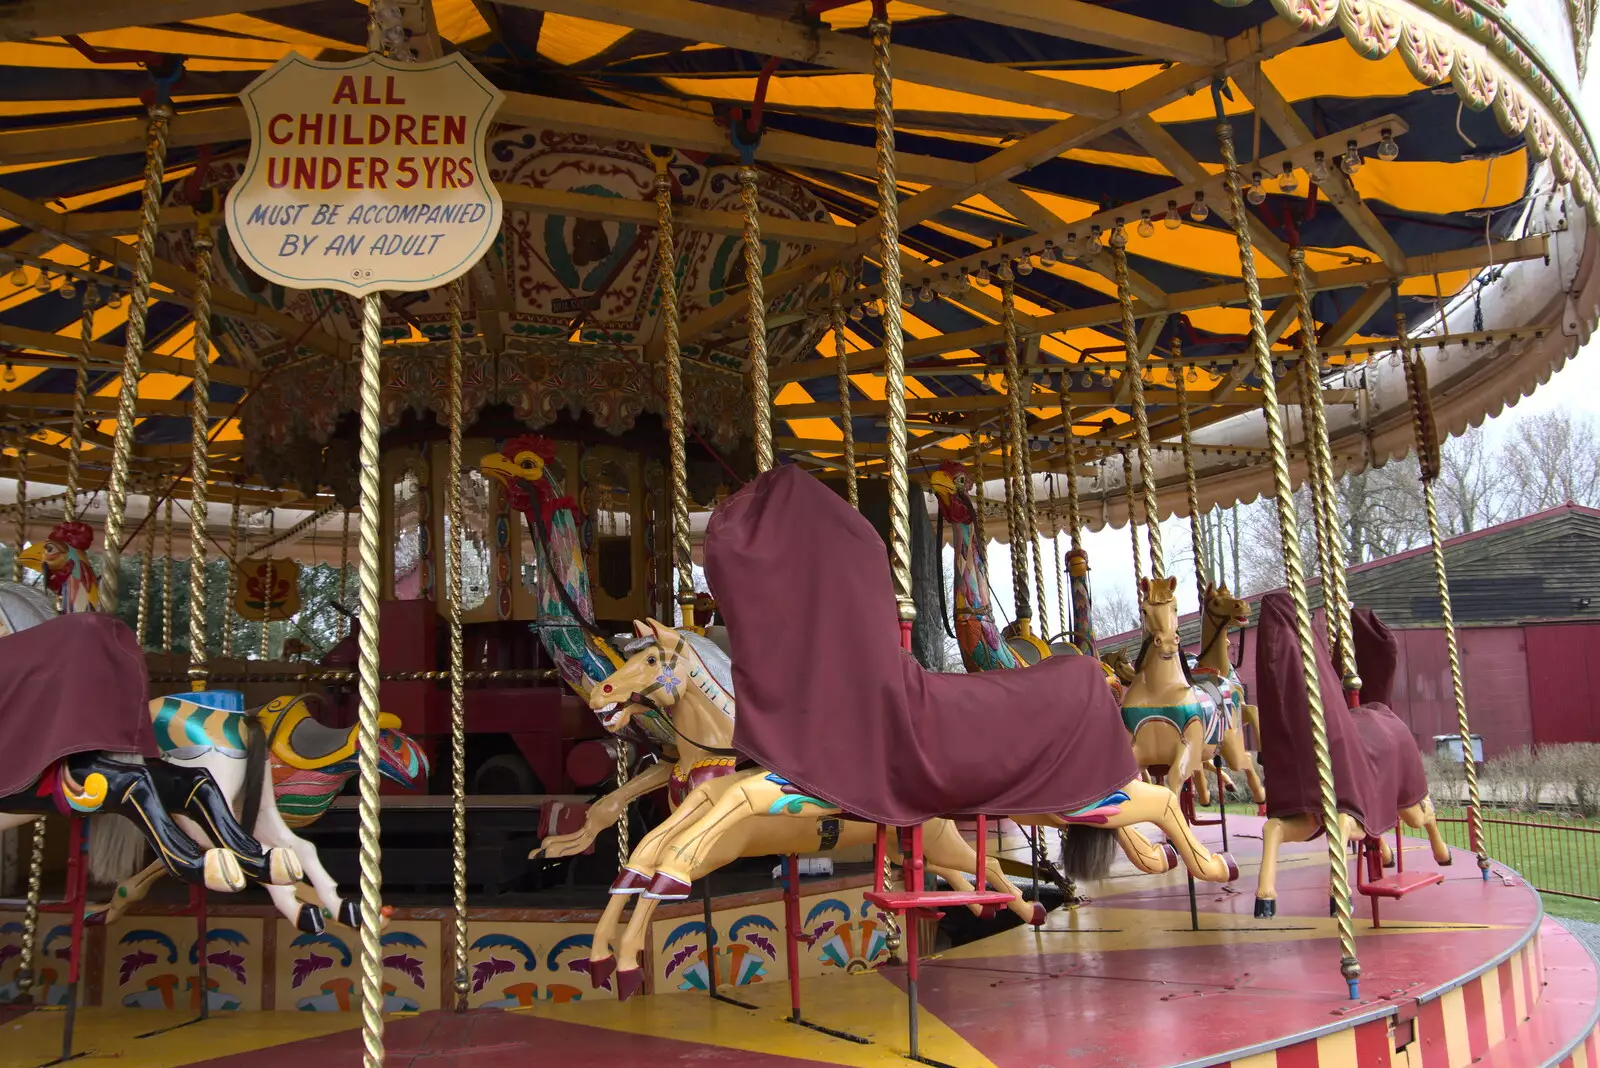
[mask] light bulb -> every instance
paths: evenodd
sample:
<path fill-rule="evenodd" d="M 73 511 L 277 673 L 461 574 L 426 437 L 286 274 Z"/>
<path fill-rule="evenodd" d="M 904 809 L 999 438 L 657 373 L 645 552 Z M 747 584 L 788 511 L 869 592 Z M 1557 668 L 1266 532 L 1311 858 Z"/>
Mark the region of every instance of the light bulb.
<path fill-rule="evenodd" d="M 867 302 L 866 307 L 866 314 L 875 318 L 882 316 L 882 308 L 877 298 Z"/>
<path fill-rule="evenodd" d="M 1034 265 L 1032 261 L 1032 252 L 1031 248 L 1025 246 L 1021 257 L 1014 261 L 1014 269 L 1016 274 L 1024 276 L 1031 274 L 1034 269 Z"/>
<path fill-rule="evenodd" d="M 1193 384 L 1198 383 L 1199 377 L 1198 371 L 1196 367 L 1191 364 L 1186 373 L 1186 379 L 1188 383 Z"/>
<path fill-rule="evenodd" d="M 1377 148 L 1377 154 L 1381 160 L 1394 161 L 1399 156 L 1399 148 L 1390 129 L 1386 128 L 1381 131 L 1381 141 Z"/>
<path fill-rule="evenodd" d="M 41 270 L 36 280 L 34 287 L 37 292 L 42 293 L 48 293 L 52 287 L 52 281 L 50 276 L 47 271 Z"/>
<path fill-rule="evenodd" d="M 935 294 L 947 296 L 951 294 L 952 290 L 952 284 L 948 272 L 942 272 L 939 280 L 931 285 Z"/>
<path fill-rule="evenodd" d="M 1044 246 L 1039 255 L 1039 263 L 1044 266 L 1049 266 L 1057 263 L 1059 258 L 1056 247 L 1052 239 L 1045 239 Z"/>
<path fill-rule="evenodd" d="M 17 376 L 11 362 L 7 360 L 4 366 L 3 380 L 5 384 L 14 384 L 17 380 Z"/>
<path fill-rule="evenodd" d="M 1008 259 L 1001 259 L 995 272 L 995 277 L 1002 282 L 1007 282 L 1014 281 L 1015 275 L 1012 269 L 1011 261 Z"/>
<path fill-rule="evenodd" d="M 10 281 L 13 286 L 18 287 L 25 287 L 28 283 L 28 277 L 27 272 L 23 264 L 19 260 L 10 276 Z"/>
<path fill-rule="evenodd" d="M 1086 390 L 1092 388 L 1094 383 L 1093 377 L 1090 372 L 1086 371 L 1080 375 L 1078 382 L 1080 388 Z"/>
<path fill-rule="evenodd" d="M 864 317 L 864 313 L 861 303 L 854 303 L 851 307 L 848 314 L 850 319 L 859 323 Z"/>
<path fill-rule="evenodd" d="M 1260 171 L 1255 171 L 1252 175 L 1251 182 L 1246 191 L 1246 200 L 1253 205 L 1259 205 L 1265 201 L 1266 195 L 1263 186 L 1263 179 Z"/>
<path fill-rule="evenodd" d="M 958 294 L 962 294 L 966 293 L 970 290 L 972 282 L 968 274 L 964 270 L 954 279 L 954 291 Z"/>
<path fill-rule="evenodd" d="M 122 292 L 118 289 L 113 289 L 107 302 L 107 306 L 111 309 L 118 309 L 122 306 L 124 298 Z"/>
<path fill-rule="evenodd" d="M 1326 156 L 1323 151 L 1319 150 L 1314 153 L 1314 159 L 1312 167 L 1309 173 L 1312 181 L 1319 184 L 1326 183 L 1329 177 Z"/>
<path fill-rule="evenodd" d="M 77 289 L 75 281 L 72 277 L 63 275 L 62 280 L 62 284 L 58 292 L 61 297 L 68 300 L 73 299 L 77 293 Z"/>
<path fill-rule="evenodd" d="M 384 46 L 391 51 L 401 48 L 406 44 L 407 36 L 405 29 L 400 25 L 396 24 L 384 27 L 381 33 L 381 39 Z"/>
<path fill-rule="evenodd" d="M 985 260 L 981 260 L 978 268 L 973 274 L 973 279 L 979 286 L 986 286 L 990 284 L 992 280 L 989 268 L 989 263 Z"/>
<path fill-rule="evenodd" d="M 398 24 L 402 19 L 402 13 L 398 5 L 391 0 L 376 0 L 371 9 L 372 17 L 382 26 L 390 26 Z"/>
<path fill-rule="evenodd" d="M 1110 234 L 1109 243 L 1112 247 L 1119 248 L 1125 247 L 1128 239 L 1123 224 L 1123 220 L 1118 218 Z"/>
<path fill-rule="evenodd" d="M 1083 241 L 1083 255 L 1087 257 L 1098 256 L 1102 250 L 1101 245 L 1102 227 L 1098 224 L 1092 224 L 1089 235 Z"/>
<path fill-rule="evenodd" d="M 1142 209 L 1140 222 L 1137 227 L 1137 231 L 1140 237 L 1147 238 L 1154 236 L 1154 227 L 1151 218 L 1151 213 L 1149 209 Z"/>
<path fill-rule="evenodd" d="M 1196 191 L 1190 209 L 1190 219 L 1196 222 L 1202 222 L 1208 218 L 1209 210 L 1205 200 L 1204 192 Z"/>
<path fill-rule="evenodd" d="M 1278 180 L 1279 191 L 1286 194 L 1292 194 L 1296 192 L 1299 186 L 1298 179 L 1291 162 L 1286 160 L 1283 164 L 1282 170 Z"/>
<path fill-rule="evenodd" d="M 916 299 L 910 284 L 902 284 L 900 292 L 900 302 L 902 307 L 910 308 Z"/>
<path fill-rule="evenodd" d="M 1074 232 L 1068 232 L 1061 253 L 1063 261 L 1079 258 L 1082 254 L 1082 248 L 1078 235 Z"/>
<path fill-rule="evenodd" d="M 1343 155 L 1341 164 L 1345 172 L 1352 176 L 1362 168 L 1363 161 L 1356 141 L 1350 140 Z"/>
<path fill-rule="evenodd" d="M 1181 216 L 1178 211 L 1178 206 L 1176 200 L 1169 200 L 1167 206 L 1164 216 L 1164 225 L 1170 230 L 1175 230 L 1180 228 L 1182 224 Z"/>

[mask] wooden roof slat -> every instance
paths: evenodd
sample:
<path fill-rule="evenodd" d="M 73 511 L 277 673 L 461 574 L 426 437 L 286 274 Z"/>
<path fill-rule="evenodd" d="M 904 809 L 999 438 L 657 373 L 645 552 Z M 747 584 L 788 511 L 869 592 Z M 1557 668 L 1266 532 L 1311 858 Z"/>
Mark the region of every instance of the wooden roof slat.
<path fill-rule="evenodd" d="M 1117 11 L 1102 5 L 1081 0 L 1056 0 L 1044 5 L 1032 0 L 926 0 L 930 6 L 959 16 L 1099 46 L 1199 66 L 1220 66 L 1227 58 L 1222 38 Z"/>

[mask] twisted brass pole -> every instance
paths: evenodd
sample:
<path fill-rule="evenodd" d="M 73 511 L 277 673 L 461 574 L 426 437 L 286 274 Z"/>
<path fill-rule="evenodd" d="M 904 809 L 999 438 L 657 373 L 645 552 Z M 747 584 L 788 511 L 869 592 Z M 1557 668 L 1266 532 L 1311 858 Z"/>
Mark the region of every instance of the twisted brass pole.
<path fill-rule="evenodd" d="M 1434 487 L 1439 471 L 1437 426 L 1434 421 L 1426 371 L 1420 352 L 1412 352 L 1407 335 L 1405 316 L 1397 310 L 1395 318 L 1399 350 L 1405 368 L 1408 391 L 1410 395 L 1433 566 L 1445 636 L 1468 795 L 1469 847 L 1478 855 L 1478 865 L 1485 881 L 1489 876 L 1489 864 L 1483 830 L 1480 794 L 1456 630 L 1444 554 L 1444 541 L 1437 510 Z"/>
<path fill-rule="evenodd" d="M 449 322 L 448 377 L 448 471 L 446 481 L 446 521 L 445 588 L 450 666 L 452 834 L 451 864 L 452 868 L 453 938 L 455 1011 L 466 1013 L 471 985 L 468 959 L 467 846 L 465 671 L 462 623 L 463 591 L 462 551 L 463 523 L 461 480 L 463 461 L 462 338 L 462 280 L 456 279 L 447 289 Z"/>
<path fill-rule="evenodd" d="M 910 649 L 910 632 L 916 613 L 912 590 L 904 352 L 901 291 L 900 237 L 889 22 L 875 13 L 869 22 L 873 53 L 875 156 L 884 303 L 882 321 L 887 403 L 886 465 L 889 488 L 889 545 L 894 593 L 905 647 Z"/>
<path fill-rule="evenodd" d="M 162 592 L 163 604 L 163 653 L 171 654 L 174 647 L 174 565 L 173 534 L 174 502 L 170 493 L 165 500 L 163 526 L 163 550 L 164 558 Z"/>
<path fill-rule="evenodd" d="M 224 598 L 221 656 L 226 659 L 232 657 L 233 651 L 235 616 L 234 602 L 236 598 L 239 557 L 240 524 L 241 514 L 240 477 L 236 475 L 233 481 L 233 500 L 231 506 L 228 556 Z"/>
<path fill-rule="evenodd" d="M 154 561 L 158 520 L 156 498 L 148 495 L 144 523 L 144 543 L 140 571 L 140 585 L 138 593 L 136 615 L 136 639 L 142 650 L 148 646 L 148 627 L 152 589 L 154 582 Z"/>
<path fill-rule="evenodd" d="M 150 106 L 149 112 L 140 223 L 136 241 L 134 270 L 128 300 L 125 348 L 118 399 L 117 421 L 113 442 L 111 471 L 107 493 L 107 513 L 104 531 L 104 563 L 99 582 L 99 605 L 102 612 L 117 612 L 129 465 L 147 323 L 150 284 L 154 260 L 154 243 L 157 231 L 169 125 L 173 112 L 164 98 Z"/>
<path fill-rule="evenodd" d="M 194 270 L 196 276 L 193 353 L 194 365 L 191 407 L 191 472 L 189 582 L 189 625 L 190 665 L 188 672 L 192 691 L 204 691 L 207 685 L 206 595 L 207 589 L 206 536 L 209 466 L 208 444 L 209 422 L 209 366 L 211 355 L 211 321 L 210 298 L 213 240 L 209 222 L 202 216 L 197 221 Z"/>
<path fill-rule="evenodd" d="M 1217 96 L 1218 121 L 1216 131 L 1222 153 L 1226 188 L 1250 313 L 1252 354 L 1262 390 L 1262 403 L 1272 461 L 1279 530 L 1285 562 L 1286 585 L 1293 605 L 1310 716 L 1337 931 L 1342 954 L 1341 969 L 1352 999 L 1358 998 L 1360 969 L 1356 951 L 1344 837 L 1341 830 L 1316 663 L 1313 633 L 1298 540 L 1298 525 L 1288 465 L 1288 452 L 1281 420 L 1249 225 L 1250 218 L 1241 189 L 1232 131 Z"/>
<path fill-rule="evenodd" d="M 1089 584 L 1088 555 L 1081 542 L 1081 517 L 1077 475 L 1077 462 L 1075 422 L 1067 372 L 1063 371 L 1058 381 L 1064 441 L 1064 453 L 1067 469 L 1068 517 L 1070 547 L 1065 562 L 1072 591 L 1072 616 L 1071 640 L 1085 655 L 1095 655 L 1092 616 L 1092 595 Z"/>
<path fill-rule="evenodd" d="M 78 513 L 77 495 L 80 485 L 80 465 L 86 419 L 89 371 L 89 356 L 95 340 L 95 312 L 99 302 L 99 286 L 86 282 L 84 286 L 82 308 L 80 319 L 80 344 L 75 368 L 73 420 L 68 449 L 64 517 L 66 521 L 74 521 Z M 91 274 L 99 272 L 99 258 L 91 256 L 87 265 Z"/>
<path fill-rule="evenodd" d="M 362 343 L 360 361 L 360 415 L 359 448 L 360 481 L 359 568 L 360 600 L 357 624 L 359 636 L 359 730 L 358 734 L 361 1006 L 364 1068 L 382 1068 L 384 1058 L 381 926 L 381 863 L 378 754 L 379 677 L 378 646 L 379 581 L 379 480 L 381 296 L 375 293 L 362 298 Z"/>
<path fill-rule="evenodd" d="M 42 817 L 33 821 L 26 896 L 22 951 L 17 976 L 18 991 L 27 992 L 32 986 L 36 949 L 40 899 L 42 892 L 42 880 L 46 830 L 46 822 Z M 12 563 L 12 582 L 20 582 L 22 578 L 21 556 L 26 536 L 26 472 L 27 452 L 23 448 L 19 452 L 19 469 L 17 499 L 17 534 Z M 69 494 L 66 514 L 71 518 L 74 498 Z"/>
<path fill-rule="evenodd" d="M 18 467 L 15 521 L 15 541 L 12 559 L 12 583 L 22 582 L 22 553 L 27 541 L 27 482 L 28 450 L 23 446 L 18 449 Z"/>
<path fill-rule="evenodd" d="M 1319 371 L 1321 363 L 1303 247 L 1290 249 L 1291 270 L 1301 327 L 1302 358 L 1300 362 L 1303 419 L 1306 425 L 1308 468 L 1316 473 L 1311 483 L 1321 529 L 1327 530 L 1323 555 L 1323 582 L 1325 615 L 1333 653 L 1347 693 L 1359 693 L 1361 683 L 1354 661 L 1350 606 L 1346 581 L 1347 549 L 1337 511 L 1328 427 Z"/>
<path fill-rule="evenodd" d="M 260 659 L 265 660 L 270 658 L 270 629 L 269 614 L 272 606 L 276 577 L 275 566 L 270 555 L 271 550 L 270 546 L 275 540 L 275 509 L 269 506 L 267 513 L 268 533 L 268 546 L 265 550 L 265 593 L 263 601 L 259 650 Z"/>
<path fill-rule="evenodd" d="M 758 473 L 770 470 L 774 463 L 771 410 L 772 403 L 766 342 L 765 307 L 762 270 L 763 265 L 761 229 L 758 205 L 758 173 L 753 165 L 745 164 L 739 168 L 738 174 L 744 211 L 743 228 L 743 249 L 746 278 L 748 349 L 752 390 L 755 456 Z"/>
<path fill-rule="evenodd" d="M 1138 534 L 1136 499 L 1133 480 L 1134 476 L 1132 455 L 1126 447 L 1120 450 L 1124 481 L 1124 487 L 1128 516 L 1128 522 L 1133 554 L 1133 562 L 1137 588 L 1143 581 L 1143 571 Z"/>
<path fill-rule="evenodd" d="M 836 268 L 830 310 L 830 325 L 834 343 L 839 399 L 847 498 L 851 506 L 859 510 L 859 491 L 852 414 L 851 388 L 844 334 L 846 317 L 842 301 L 845 279 L 843 270 Z"/>
<path fill-rule="evenodd" d="M 683 404 L 677 265 L 669 153 L 654 158 L 656 169 L 654 189 L 657 218 L 657 259 L 661 290 L 661 313 L 664 331 L 663 377 L 665 382 L 669 445 L 669 479 L 672 532 L 672 552 L 677 588 L 677 600 L 685 627 L 693 628 L 696 622 L 694 614 L 695 593 L 691 548 L 686 446 L 686 415 Z M 619 843 L 626 838 L 626 813 L 618 825 Z M 625 759 L 618 745 L 619 773 L 625 774 Z M 754 409 L 759 431 L 763 409 L 758 401 Z M 626 859 L 619 844 L 619 865 Z M 765 382 L 765 361 L 759 373 Z"/>
<path fill-rule="evenodd" d="M 339 576 L 337 597 L 340 605 L 346 607 L 348 571 L 350 521 L 351 511 L 344 508 L 342 517 Z M 341 641 L 345 635 L 347 627 L 347 616 L 341 612 L 338 619 L 337 634 Z"/>
<path fill-rule="evenodd" d="M 1180 426 L 1180 444 L 1185 480 L 1197 593 L 1202 611 L 1205 606 L 1205 592 L 1208 584 L 1197 487 L 1197 478 L 1192 456 L 1191 425 L 1189 415 L 1186 384 L 1182 367 L 1178 365 L 1177 359 L 1181 352 L 1181 342 L 1175 337 L 1173 343 L 1173 373 Z"/>
<path fill-rule="evenodd" d="M 1038 612 L 1039 630 L 1047 639 L 1050 635 L 1046 611 L 1045 580 L 1041 542 L 1037 521 L 1030 448 L 1024 426 L 1018 431 L 1023 443 L 1019 453 L 1019 472 L 1021 476 L 1022 498 L 1028 542 L 1027 549 L 1031 553 L 1034 579 L 1034 604 Z M 1018 404 L 1026 419 L 1026 411 L 1019 397 Z M 1031 394 L 1032 383 L 1031 376 L 1025 387 Z"/>
<path fill-rule="evenodd" d="M 1126 232 L 1119 224 L 1113 232 L 1109 242 L 1125 340 L 1126 366 L 1124 371 L 1129 383 L 1128 395 L 1136 432 L 1140 477 L 1143 489 L 1144 517 L 1153 580 L 1165 577 L 1164 557 L 1157 510 L 1157 490 L 1152 463 L 1147 412 L 1144 399 L 1143 362 L 1133 311 L 1125 248 Z"/>
<path fill-rule="evenodd" d="M 1024 637 L 1031 633 L 1032 611 L 1028 586 L 1028 546 L 1025 540 L 1027 527 L 1025 513 L 1026 491 L 1023 482 L 1023 458 L 1026 448 L 1018 340 L 1015 315 L 1014 283 L 1009 274 L 1000 281 L 1002 300 L 1002 321 L 1004 344 L 1004 378 L 1007 395 L 1006 458 L 1005 473 L 1007 514 L 1016 626 Z"/>

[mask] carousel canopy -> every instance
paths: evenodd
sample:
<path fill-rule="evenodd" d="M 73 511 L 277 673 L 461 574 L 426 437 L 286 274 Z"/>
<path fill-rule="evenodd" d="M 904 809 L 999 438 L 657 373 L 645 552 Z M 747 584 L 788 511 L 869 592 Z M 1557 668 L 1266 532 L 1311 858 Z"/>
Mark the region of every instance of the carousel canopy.
<path fill-rule="evenodd" d="M 994 445 L 1005 413 L 999 263 L 1013 260 L 1034 471 L 1064 471 L 1061 390 L 1068 392 L 1082 462 L 1127 446 L 1131 432 L 1124 319 L 1102 235 L 1124 225 L 1135 325 L 1154 437 L 1172 440 L 1181 375 L 1196 431 L 1204 503 L 1252 497 L 1265 483 L 1259 385 L 1248 351 L 1250 316 L 1222 178 L 1218 108 L 1239 149 L 1268 336 L 1287 369 L 1309 334 L 1321 353 L 1337 463 L 1357 467 L 1406 450 L 1408 429 L 1391 367 L 1398 317 L 1426 330 L 1443 426 L 1457 430 L 1521 394 L 1572 352 L 1596 315 L 1588 205 L 1600 167 L 1576 97 L 1593 16 L 1591 0 L 1182 0 L 948 0 L 929 6 L 889 2 L 913 466 L 950 459 L 1000 468 Z M 507 215 L 501 238 L 468 278 L 468 411 L 503 404 L 534 430 L 570 413 L 616 434 L 662 406 L 654 366 L 661 349 L 650 144 L 672 147 L 688 415 L 709 449 L 733 450 L 749 434 L 741 216 L 731 126 L 755 121 L 777 447 L 822 470 L 840 465 L 843 432 L 830 305 L 841 283 L 853 436 L 862 473 L 882 467 L 885 416 L 871 67 L 870 4 L 760 0 L 438 0 L 396 3 L 420 58 L 460 50 L 507 95 L 488 147 Z M 0 473 L 16 474 L 25 448 L 33 481 L 62 481 L 79 354 L 89 358 L 84 487 L 98 487 L 109 462 L 145 150 L 145 102 L 156 78 L 167 79 L 174 107 L 133 459 L 137 475 L 181 482 L 189 453 L 196 223 L 216 226 L 211 452 L 213 477 L 265 502 L 305 495 L 333 481 L 311 461 L 309 485 L 293 455 L 339 436 L 341 417 L 352 410 L 358 306 L 341 294 L 282 291 L 243 268 L 221 227 L 220 207 L 249 150 L 239 90 L 288 52 L 337 61 L 366 51 L 370 11 L 357 0 L 13 0 L 0 5 L 0 442 Z M 423 292 L 387 299 L 384 418 L 441 413 L 446 297 Z M 1289 276 L 1292 248 L 1304 249 L 1314 322 L 1300 321 Z M 1182 508 L 1181 473 L 1165 458 L 1152 473 Z M 1091 520 L 1115 518 L 1120 491 Z"/>

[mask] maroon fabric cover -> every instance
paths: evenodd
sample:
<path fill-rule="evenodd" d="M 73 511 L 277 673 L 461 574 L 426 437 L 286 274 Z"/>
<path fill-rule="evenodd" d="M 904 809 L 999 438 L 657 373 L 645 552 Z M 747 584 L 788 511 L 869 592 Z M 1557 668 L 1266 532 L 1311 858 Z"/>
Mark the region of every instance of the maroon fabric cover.
<path fill-rule="evenodd" d="M 149 717 L 145 661 L 132 630 L 109 613 L 89 612 L 63 615 L 0 639 L 0 798 L 27 789 L 54 761 L 75 752 L 105 750 L 154 758 L 160 756 Z"/>
<path fill-rule="evenodd" d="M 1256 679 L 1261 736 L 1260 755 L 1267 781 L 1267 812 L 1270 817 L 1284 818 L 1305 813 L 1321 814 L 1322 804 L 1315 762 L 1312 728 L 1292 603 L 1286 592 L 1274 591 L 1261 598 L 1258 629 Z M 1376 833 L 1394 826 L 1396 806 L 1383 802 L 1374 765 L 1346 702 L 1321 634 L 1315 634 L 1315 653 L 1338 806 Z"/>
<path fill-rule="evenodd" d="M 1352 612 L 1353 648 L 1356 670 L 1362 680 L 1361 697 L 1364 704 L 1378 703 L 1387 706 L 1392 704 L 1393 687 L 1399 661 L 1399 644 L 1392 632 L 1371 609 L 1359 608 Z"/>
<path fill-rule="evenodd" d="M 1055 657 L 1027 669 L 971 675 L 928 673 L 901 647 L 886 547 L 870 523 L 799 467 L 785 466 L 761 475 L 725 501 L 710 520 L 705 543 L 706 574 L 730 636 L 737 706 L 734 748 L 804 791 L 866 819 L 903 827 L 946 815 L 1074 811 L 1104 799 L 1138 775 L 1120 713 L 1097 661 L 1089 657 Z"/>

